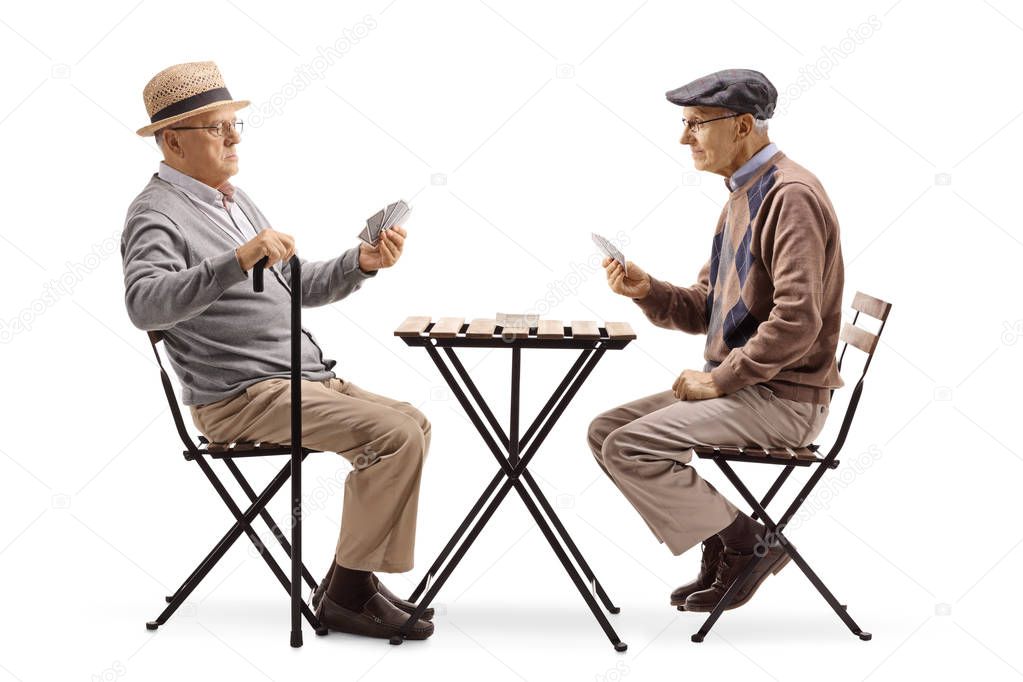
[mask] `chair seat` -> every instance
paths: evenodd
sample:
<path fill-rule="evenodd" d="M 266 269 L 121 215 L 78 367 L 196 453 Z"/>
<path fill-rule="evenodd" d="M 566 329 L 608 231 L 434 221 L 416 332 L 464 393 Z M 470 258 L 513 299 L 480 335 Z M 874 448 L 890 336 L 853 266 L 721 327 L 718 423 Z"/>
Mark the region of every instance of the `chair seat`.
<path fill-rule="evenodd" d="M 218 459 L 253 456 L 265 456 L 291 454 L 291 445 L 266 442 L 255 442 L 243 441 L 228 443 L 217 443 L 209 442 L 204 436 L 199 436 L 200 445 L 198 451 L 200 455 L 212 457 Z M 183 453 L 187 459 L 193 459 L 192 453 L 187 450 Z M 307 448 L 302 448 L 307 453 L 320 452 Z"/>
<path fill-rule="evenodd" d="M 712 459 L 716 458 L 739 461 L 759 462 L 803 466 L 823 463 L 825 459 L 818 454 L 819 446 L 814 443 L 803 447 L 795 448 L 780 447 L 764 448 L 756 445 L 738 446 L 694 446 L 694 450 L 699 457 Z"/>

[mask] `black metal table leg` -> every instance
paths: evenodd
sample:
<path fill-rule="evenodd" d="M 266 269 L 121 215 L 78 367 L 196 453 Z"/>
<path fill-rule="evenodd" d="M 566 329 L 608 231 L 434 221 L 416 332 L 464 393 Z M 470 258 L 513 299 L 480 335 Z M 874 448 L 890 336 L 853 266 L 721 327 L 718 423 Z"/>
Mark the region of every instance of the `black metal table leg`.
<path fill-rule="evenodd" d="M 501 487 L 494 498 L 484 511 L 465 539 L 458 547 L 450 561 L 442 570 L 436 580 L 429 588 L 397 635 L 390 639 L 390 643 L 395 645 L 401 644 L 407 634 L 408 629 L 421 617 L 455 568 L 461 560 L 511 489 L 514 482 L 509 479 Z"/>
<path fill-rule="evenodd" d="M 627 644 L 621 641 L 616 632 L 608 621 L 601 608 L 590 592 L 568 557 L 555 535 L 521 482 L 516 481 L 514 485 L 515 489 L 532 516 L 579 592 L 616 651 L 623 652 L 627 650 Z"/>
<path fill-rule="evenodd" d="M 542 493 L 528 470 L 523 472 L 522 477 L 557 531 L 561 539 L 566 545 L 596 594 L 610 613 L 615 614 L 620 613 L 620 608 L 613 604 L 581 553 L 547 499 Z"/>
<path fill-rule="evenodd" d="M 442 565 L 472 522 L 476 518 L 486 502 L 491 496 L 498 485 L 504 477 L 504 473 L 500 470 L 493 478 L 470 511 L 450 539 L 407 600 L 414 603 L 429 585 L 430 581 Z"/>
<path fill-rule="evenodd" d="M 604 352 L 604 348 L 585 348 L 521 439 L 519 433 L 521 364 L 521 348 L 512 346 L 511 389 L 509 431 L 506 435 L 452 348 L 445 347 L 444 352 L 499 440 L 499 446 L 434 345 L 424 344 L 425 348 L 458 401 L 501 467 L 413 592 L 409 601 L 422 597 L 416 608 L 397 635 L 390 640 L 392 644 L 400 644 L 413 624 L 420 618 L 509 491 L 515 489 L 601 627 L 617 651 L 626 651 L 627 645 L 618 637 L 569 556 L 575 559 L 595 592 L 610 612 L 617 613 L 620 609 L 612 603 L 552 507 L 527 469 L 528 464 Z M 463 541 L 462 537 L 502 479 L 504 483 Z M 440 570 L 440 574 L 431 586 L 429 581 Z M 444 565 L 450 554 L 452 559 Z M 567 553 L 561 543 L 569 548 Z"/>

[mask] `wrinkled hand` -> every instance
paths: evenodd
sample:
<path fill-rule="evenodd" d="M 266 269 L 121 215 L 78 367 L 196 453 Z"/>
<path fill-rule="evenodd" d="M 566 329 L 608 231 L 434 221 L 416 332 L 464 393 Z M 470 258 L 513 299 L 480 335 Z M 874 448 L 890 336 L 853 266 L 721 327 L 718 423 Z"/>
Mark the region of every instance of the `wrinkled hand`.
<path fill-rule="evenodd" d="M 278 262 L 288 262 L 295 253 L 295 241 L 292 236 L 269 228 L 264 228 L 255 237 L 236 249 L 235 253 L 240 266 L 244 271 L 248 271 L 265 256 L 268 256 L 267 269 Z"/>
<path fill-rule="evenodd" d="M 701 400 L 719 397 L 724 395 L 713 380 L 710 373 L 693 370 L 684 370 L 674 383 L 672 389 L 676 398 L 680 400 Z"/>
<path fill-rule="evenodd" d="M 602 263 L 607 275 L 608 284 L 612 291 L 623 296 L 639 299 L 644 298 L 649 294 L 651 287 L 649 275 L 633 262 L 627 261 L 629 275 L 625 276 L 625 270 L 620 263 L 606 256 Z"/>
<path fill-rule="evenodd" d="M 408 233 L 400 226 L 396 225 L 382 232 L 376 246 L 371 246 L 364 242 L 360 242 L 359 261 L 359 266 L 365 273 L 393 266 L 397 262 L 401 255 L 405 238 Z"/>

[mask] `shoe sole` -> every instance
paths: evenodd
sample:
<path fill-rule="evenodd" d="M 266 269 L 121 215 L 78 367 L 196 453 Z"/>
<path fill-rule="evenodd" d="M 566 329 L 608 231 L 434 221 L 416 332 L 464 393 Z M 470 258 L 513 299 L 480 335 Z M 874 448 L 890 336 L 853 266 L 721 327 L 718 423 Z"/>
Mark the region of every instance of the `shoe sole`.
<path fill-rule="evenodd" d="M 676 599 L 670 599 L 670 605 L 674 607 L 679 607 L 679 610 L 685 610 L 683 609 L 685 602 L 685 597 L 680 600 Z M 701 590 L 694 590 L 693 594 L 694 593 Z M 708 589 L 709 585 L 708 588 L 702 588 L 704 589 Z M 685 596 L 688 597 L 688 595 Z"/>
<path fill-rule="evenodd" d="M 376 624 L 382 629 L 374 631 L 363 631 L 332 626 L 325 623 L 323 619 L 321 610 L 317 610 L 315 614 L 323 627 L 332 632 L 341 632 L 358 636 L 382 639 L 390 639 L 399 635 L 401 626 L 386 626 L 381 623 Z M 428 639 L 434 632 L 434 628 L 431 627 L 428 631 L 411 631 L 403 636 L 404 639 L 418 641 Z"/>
<path fill-rule="evenodd" d="M 382 639 L 390 639 L 399 635 L 399 628 L 389 631 L 383 631 L 371 632 L 351 630 L 342 628 L 337 628 L 325 625 L 326 629 L 332 632 L 341 632 L 358 636 Z M 403 639 L 410 640 L 419 641 L 428 639 L 433 633 L 432 629 L 431 631 L 425 633 L 412 631 L 402 637 Z"/>
<path fill-rule="evenodd" d="M 745 605 L 753 596 L 769 575 L 775 575 L 783 569 L 789 562 L 791 558 L 787 553 L 783 553 L 781 556 L 769 570 L 764 572 L 759 579 L 753 584 L 751 589 L 744 599 L 733 602 L 723 610 L 731 610 Z M 716 604 L 708 607 L 698 606 L 694 608 L 685 607 L 684 605 L 678 609 L 690 612 L 709 612 L 716 608 Z"/>
<path fill-rule="evenodd" d="M 309 604 L 314 612 L 318 609 L 319 603 L 322 599 L 322 592 L 317 590 L 312 593 Z M 431 607 L 426 610 L 420 619 L 426 621 L 432 621 L 434 614 L 434 609 Z M 412 612 L 408 611 L 400 605 L 391 602 L 395 607 L 412 616 Z"/>

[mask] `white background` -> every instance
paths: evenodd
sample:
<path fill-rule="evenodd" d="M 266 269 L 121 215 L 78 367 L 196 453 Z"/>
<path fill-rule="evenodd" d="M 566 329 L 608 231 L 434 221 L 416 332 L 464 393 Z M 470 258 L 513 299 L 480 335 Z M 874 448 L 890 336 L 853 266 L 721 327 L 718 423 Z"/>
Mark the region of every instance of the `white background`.
<path fill-rule="evenodd" d="M 1023 236 L 1014 199 L 1023 102 L 1010 65 L 1019 60 L 1023 11 L 1006 1 L 947 3 L 884 0 L 824 8 L 820 3 L 554 3 L 377 1 L 333 4 L 127 1 L 100 4 L 52 3 L 5 5 L 0 18 L 0 146 L 4 436 L 0 446 L 0 680 L 329 679 L 647 680 L 686 675 L 708 679 L 1015 678 L 1023 668 L 1016 623 L 1023 563 L 1017 502 L 1023 467 L 1015 441 L 1023 314 L 1014 295 Z M 406 347 L 390 334 L 406 315 L 489 317 L 498 311 L 532 311 L 550 290 L 561 291 L 546 317 L 630 321 L 640 337 L 625 350 L 607 354 L 536 458 L 534 471 L 622 613 L 610 619 L 630 648 L 615 654 L 521 504 L 512 494 L 439 595 L 435 637 L 398 646 L 336 634 L 289 649 L 286 597 L 242 539 L 173 619 L 156 633 L 145 631 L 168 595 L 230 524 L 228 513 L 193 463 L 183 462 L 146 337 L 126 318 L 118 243 L 126 207 L 157 167 L 158 151 L 133 131 L 147 122 L 140 91 L 151 76 L 172 63 L 216 60 L 233 95 L 252 99 L 237 178 L 277 229 L 293 234 L 304 258 L 328 258 L 355 244 L 365 217 L 400 196 L 414 204 L 405 257 L 349 299 L 305 314 L 342 376 L 368 389 L 418 404 L 434 423 L 433 447 L 423 481 L 416 569 L 385 581 L 403 594 L 419 579 L 495 469 L 425 352 Z M 874 640 L 864 644 L 849 633 L 794 566 L 767 581 L 750 605 L 725 614 L 705 644 L 688 642 L 703 619 L 668 607 L 668 593 L 696 572 L 697 551 L 673 558 L 592 462 L 584 438 L 589 419 L 610 406 L 669 387 L 680 370 L 701 367 L 703 339 L 653 328 L 629 301 L 612 295 L 593 263 L 589 231 L 628 237 L 627 255 L 658 277 L 689 285 L 706 258 L 725 190 L 720 177 L 695 173 L 680 137 L 680 111 L 662 93 L 701 75 L 728 66 L 765 71 L 783 94 L 770 134 L 786 153 L 822 178 L 841 220 L 848 304 L 858 288 L 895 304 L 838 472 L 828 476 L 790 536 Z M 328 453 L 311 458 L 306 470 L 306 558 L 318 575 L 333 554 L 346 463 Z M 572 353 L 524 354 L 526 420 L 572 361 Z M 508 354 L 497 351 L 466 356 L 499 415 L 506 415 Z M 362 33 L 298 92 L 286 87 L 300 72 L 323 66 L 321 49 Z M 821 442 L 830 443 L 845 404 L 841 391 Z M 256 482 L 271 474 L 267 462 L 245 467 Z M 701 473 L 727 491 L 722 475 L 698 462 Z M 762 490 L 768 472 L 747 472 Z"/>

